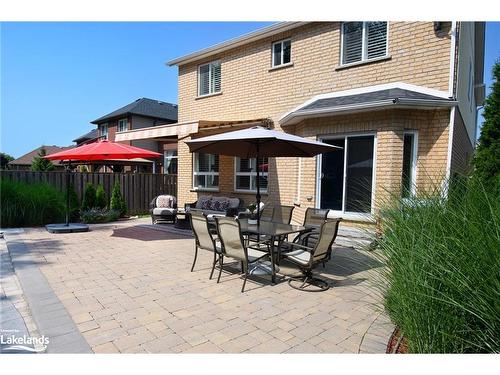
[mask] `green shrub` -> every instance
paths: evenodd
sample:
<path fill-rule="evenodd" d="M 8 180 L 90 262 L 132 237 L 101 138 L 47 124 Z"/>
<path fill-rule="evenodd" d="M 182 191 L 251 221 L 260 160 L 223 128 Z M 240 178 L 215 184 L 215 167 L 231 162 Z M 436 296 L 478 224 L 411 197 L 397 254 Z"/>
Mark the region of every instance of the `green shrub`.
<path fill-rule="evenodd" d="M 45 183 L 31 184 L 16 182 L 2 178 L 0 181 L 0 213 L 0 227 L 14 227 L 37 226 L 53 223 L 62 222 L 65 217 L 65 211 L 64 194 L 53 187 Z"/>
<path fill-rule="evenodd" d="M 82 207 L 81 205 L 82 210 L 87 210 L 96 207 L 96 191 L 94 187 L 91 183 L 87 183 L 85 188 L 84 195 L 82 202 Z"/>
<path fill-rule="evenodd" d="M 96 191 L 96 195 L 95 206 L 102 209 L 106 208 L 108 204 L 107 202 L 106 195 L 104 188 L 102 185 L 98 185 Z"/>
<path fill-rule="evenodd" d="M 95 207 L 91 209 L 85 210 L 81 212 L 81 218 L 83 222 L 88 223 L 103 223 L 117 220 L 120 216 L 119 212 L 115 210 L 110 210 L 98 208 Z"/>
<path fill-rule="evenodd" d="M 447 200 L 443 198 L 443 193 L 405 200 L 396 199 L 382 211 L 383 235 L 379 243 L 386 266 L 385 305 L 392 320 L 403 332 L 408 341 L 409 352 L 418 353 L 471 353 L 500 351 L 500 236 L 500 203 L 493 193 L 485 190 L 483 184 L 476 179 L 462 178 L 451 183 Z"/>
<path fill-rule="evenodd" d="M 117 181 L 116 181 L 113 188 L 110 203 L 110 209 L 120 212 L 121 217 L 127 213 L 127 206 L 125 201 L 122 196 L 119 182 Z"/>

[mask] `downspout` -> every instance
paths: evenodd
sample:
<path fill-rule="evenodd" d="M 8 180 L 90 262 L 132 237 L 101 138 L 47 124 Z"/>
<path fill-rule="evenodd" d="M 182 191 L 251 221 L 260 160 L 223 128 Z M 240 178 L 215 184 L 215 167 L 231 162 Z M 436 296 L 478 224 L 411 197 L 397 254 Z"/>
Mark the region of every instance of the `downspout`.
<path fill-rule="evenodd" d="M 449 73 L 449 90 L 448 88 L 449 97 L 455 98 L 454 86 L 455 84 L 455 60 L 457 60 L 457 66 L 458 64 L 458 59 L 456 59 L 457 24 L 457 21 L 452 21 L 451 32 L 450 68 Z M 454 124 L 455 113 L 456 107 L 452 107 L 450 111 L 449 131 L 448 146 L 448 150 L 446 170 L 446 174 L 444 184 L 444 188 L 443 190 L 446 197 L 447 195 L 448 185 L 451 175 L 452 152 L 453 148 Z"/>

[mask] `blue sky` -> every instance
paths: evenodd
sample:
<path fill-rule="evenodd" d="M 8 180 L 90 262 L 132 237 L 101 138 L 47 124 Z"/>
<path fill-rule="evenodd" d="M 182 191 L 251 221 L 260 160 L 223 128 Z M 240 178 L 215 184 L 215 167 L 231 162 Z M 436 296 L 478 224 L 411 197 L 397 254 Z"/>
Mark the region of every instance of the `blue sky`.
<path fill-rule="evenodd" d="M 140 97 L 147 97 L 177 103 L 177 68 L 164 66 L 167 60 L 211 45 L 270 24 L 262 22 L 193 22 L 93 23 L 1 23 L 1 151 L 18 157 L 42 144 L 51 145 L 69 145 L 74 138 L 94 128 L 89 122 Z M 500 23 L 487 23 L 486 34 L 485 79 L 488 87 L 491 82 L 491 68 L 495 60 L 500 57 Z"/>

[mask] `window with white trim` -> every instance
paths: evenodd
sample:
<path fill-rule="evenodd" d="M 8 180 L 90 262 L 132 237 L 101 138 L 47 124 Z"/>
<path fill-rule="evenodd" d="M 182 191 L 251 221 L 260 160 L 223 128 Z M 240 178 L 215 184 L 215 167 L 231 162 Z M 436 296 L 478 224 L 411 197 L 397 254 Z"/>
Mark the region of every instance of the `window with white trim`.
<path fill-rule="evenodd" d="M 256 158 L 243 158 L 235 157 L 235 190 L 240 191 L 248 191 L 255 192 L 257 189 L 257 167 Z M 260 179 L 259 178 L 260 190 L 262 192 L 267 192 L 268 180 L 268 158 L 259 158 L 258 166 Z"/>
<path fill-rule="evenodd" d="M 221 65 L 220 61 L 215 61 L 207 64 L 201 65 L 198 68 L 198 95 L 200 96 L 212 94 L 221 92 Z"/>
<path fill-rule="evenodd" d="M 287 39 L 282 41 L 276 42 L 272 44 L 272 67 L 276 67 L 289 64 L 291 63 L 291 40 Z"/>
<path fill-rule="evenodd" d="M 128 130 L 128 123 L 126 118 L 124 119 L 122 119 L 118 120 L 117 132 L 124 132 Z"/>
<path fill-rule="evenodd" d="M 165 150 L 164 153 L 164 174 L 175 174 L 175 176 L 178 172 L 178 151 L 176 150 Z"/>
<path fill-rule="evenodd" d="M 104 123 L 99 126 L 100 130 L 100 135 L 102 138 L 103 139 L 107 140 L 108 138 L 108 123 Z"/>
<path fill-rule="evenodd" d="M 214 190 L 218 189 L 219 185 L 219 155 L 210 154 L 202 153 L 194 153 L 193 180 L 193 188 L 198 189 L 210 189 Z"/>
<path fill-rule="evenodd" d="M 342 65 L 366 61 L 373 59 L 384 57 L 388 54 L 388 45 L 387 41 L 388 35 L 388 23 L 379 21 L 373 22 L 368 22 L 345 22 L 342 24 L 341 61 Z"/>
<path fill-rule="evenodd" d="M 403 155 L 402 178 L 402 186 L 401 190 L 402 198 L 408 198 L 415 195 L 416 189 L 416 174 L 417 152 L 417 132 L 404 132 Z"/>

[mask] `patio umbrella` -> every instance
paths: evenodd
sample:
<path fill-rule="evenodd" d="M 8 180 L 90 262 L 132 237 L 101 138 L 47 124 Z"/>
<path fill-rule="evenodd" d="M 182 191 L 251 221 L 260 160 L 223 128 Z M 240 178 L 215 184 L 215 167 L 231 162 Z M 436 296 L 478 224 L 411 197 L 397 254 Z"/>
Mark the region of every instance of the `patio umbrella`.
<path fill-rule="evenodd" d="M 50 224 L 46 226 L 47 230 L 53 233 L 84 231 L 88 230 L 88 226 L 74 223 L 69 224 L 69 189 L 69 172 L 71 164 L 81 164 L 88 161 L 126 159 L 128 160 L 138 158 L 157 158 L 163 156 L 159 153 L 132 146 L 103 140 L 97 142 L 85 144 L 80 146 L 59 152 L 45 156 L 46 159 L 67 161 L 66 172 L 66 185 L 67 189 L 66 212 L 66 224 Z"/>
<path fill-rule="evenodd" d="M 272 130 L 260 126 L 256 126 L 251 128 L 223 133 L 196 139 L 186 142 L 191 152 L 216 154 L 246 158 L 257 158 L 257 164 L 260 157 L 311 157 L 323 153 L 338 150 L 343 148 L 278 131 Z M 260 204 L 261 200 L 260 189 L 260 173 L 262 168 L 257 167 L 256 193 L 258 226 L 260 223 Z"/>

